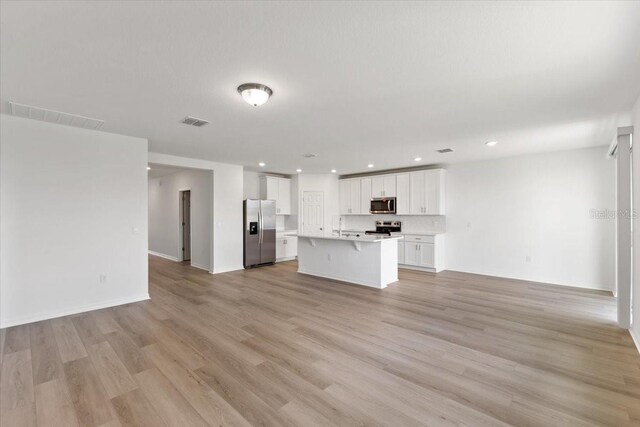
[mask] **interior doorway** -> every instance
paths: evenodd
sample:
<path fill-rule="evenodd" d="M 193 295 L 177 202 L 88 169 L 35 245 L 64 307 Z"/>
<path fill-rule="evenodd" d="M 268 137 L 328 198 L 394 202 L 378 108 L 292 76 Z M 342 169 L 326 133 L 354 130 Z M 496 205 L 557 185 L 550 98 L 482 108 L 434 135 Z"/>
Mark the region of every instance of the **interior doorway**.
<path fill-rule="evenodd" d="M 302 230 L 304 235 L 320 235 L 324 234 L 324 193 L 321 191 L 304 191 L 303 194 L 302 213 Z"/>
<path fill-rule="evenodd" d="M 191 190 L 184 190 L 179 192 L 180 212 L 180 239 L 181 253 L 182 257 L 181 261 L 191 261 Z"/>

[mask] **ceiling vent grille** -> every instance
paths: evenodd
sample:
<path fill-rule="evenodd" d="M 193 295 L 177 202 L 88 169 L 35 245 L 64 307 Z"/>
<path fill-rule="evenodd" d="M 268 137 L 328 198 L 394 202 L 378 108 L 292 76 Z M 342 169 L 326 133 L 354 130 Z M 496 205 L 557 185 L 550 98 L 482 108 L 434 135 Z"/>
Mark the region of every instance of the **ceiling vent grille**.
<path fill-rule="evenodd" d="M 13 102 L 9 102 L 10 109 L 10 113 L 17 116 L 38 120 L 83 128 L 97 130 L 103 126 L 104 122 L 103 120 L 57 111 Z"/>
<path fill-rule="evenodd" d="M 442 153 L 449 153 L 454 151 L 453 149 L 449 148 L 446 148 L 442 149 L 436 150 L 437 152 Z"/>
<path fill-rule="evenodd" d="M 199 119 L 191 116 L 186 116 L 182 121 L 181 123 L 193 126 L 200 127 L 204 126 L 210 123 L 209 121 L 203 119 Z"/>

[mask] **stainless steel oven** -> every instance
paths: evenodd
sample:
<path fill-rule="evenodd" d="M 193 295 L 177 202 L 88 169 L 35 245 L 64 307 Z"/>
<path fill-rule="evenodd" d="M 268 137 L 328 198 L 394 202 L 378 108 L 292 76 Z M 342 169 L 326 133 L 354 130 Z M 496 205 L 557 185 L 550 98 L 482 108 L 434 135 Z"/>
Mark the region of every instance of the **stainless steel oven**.
<path fill-rule="evenodd" d="M 372 198 L 370 204 L 370 213 L 375 214 L 396 214 L 396 197 L 390 197 L 388 198 Z"/>

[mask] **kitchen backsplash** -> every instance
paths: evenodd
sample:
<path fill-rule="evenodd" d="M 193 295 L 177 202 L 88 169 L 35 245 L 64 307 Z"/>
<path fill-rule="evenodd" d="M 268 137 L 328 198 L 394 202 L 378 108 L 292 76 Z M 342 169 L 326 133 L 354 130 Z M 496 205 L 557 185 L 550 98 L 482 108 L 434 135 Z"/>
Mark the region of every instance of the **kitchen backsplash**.
<path fill-rule="evenodd" d="M 434 232 L 432 231 L 442 232 L 446 231 L 446 216 L 414 216 L 392 215 L 349 215 L 347 216 L 342 216 L 343 222 L 343 229 L 364 230 L 371 230 L 375 229 L 375 221 L 379 220 L 386 221 L 396 220 L 402 222 L 402 232 Z"/>

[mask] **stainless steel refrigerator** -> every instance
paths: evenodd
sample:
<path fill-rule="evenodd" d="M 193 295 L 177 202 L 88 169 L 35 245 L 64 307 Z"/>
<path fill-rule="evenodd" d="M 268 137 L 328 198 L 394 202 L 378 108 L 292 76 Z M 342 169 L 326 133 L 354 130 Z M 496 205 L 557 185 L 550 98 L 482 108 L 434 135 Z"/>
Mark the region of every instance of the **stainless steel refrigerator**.
<path fill-rule="evenodd" d="M 274 263 L 276 254 L 276 209 L 274 200 L 264 200 L 248 199 L 244 201 L 244 255 L 243 260 L 245 268 L 249 268 Z"/>

